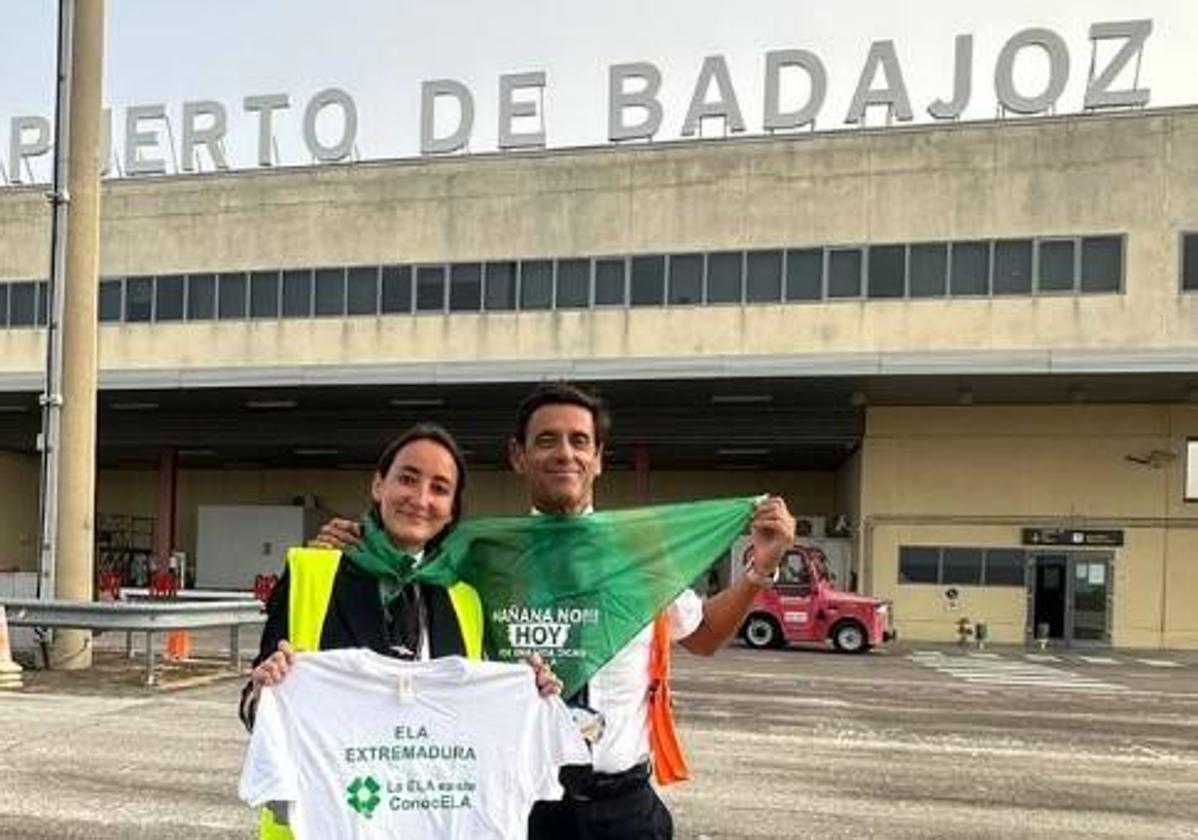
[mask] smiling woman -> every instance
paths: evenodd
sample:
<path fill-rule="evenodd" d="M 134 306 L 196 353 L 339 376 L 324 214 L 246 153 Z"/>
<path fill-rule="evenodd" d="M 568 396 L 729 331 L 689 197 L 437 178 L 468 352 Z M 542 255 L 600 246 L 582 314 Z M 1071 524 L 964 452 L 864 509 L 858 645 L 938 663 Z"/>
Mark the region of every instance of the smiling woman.
<path fill-rule="evenodd" d="M 268 617 L 250 682 L 245 687 L 240 711 L 243 720 L 250 728 L 261 688 L 282 681 L 291 666 L 293 651 L 364 647 L 394 658 L 425 659 L 449 655 L 477 656 L 481 646 L 481 623 L 475 620 L 479 605 L 477 593 L 463 584 L 446 589 L 407 582 L 406 573 L 422 560 L 426 547 L 439 538 L 459 518 L 466 472 L 464 459 L 453 437 L 439 425 L 419 424 L 393 440 L 380 454 L 371 485 L 372 505 L 362 519 L 363 542 L 343 551 L 326 548 L 291 549 L 281 578 L 268 603 Z"/>

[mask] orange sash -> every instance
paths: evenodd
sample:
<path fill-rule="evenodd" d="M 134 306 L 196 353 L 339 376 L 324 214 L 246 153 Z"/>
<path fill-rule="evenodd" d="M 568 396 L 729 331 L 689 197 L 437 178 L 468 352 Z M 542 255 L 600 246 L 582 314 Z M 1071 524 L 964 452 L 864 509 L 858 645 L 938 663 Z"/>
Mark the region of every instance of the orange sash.
<path fill-rule="evenodd" d="M 676 729 L 673 713 L 673 704 L 669 681 L 671 640 L 668 619 L 663 611 L 655 617 L 650 659 L 650 692 L 649 697 L 650 741 L 656 781 L 660 785 L 667 785 L 691 778 Z"/>

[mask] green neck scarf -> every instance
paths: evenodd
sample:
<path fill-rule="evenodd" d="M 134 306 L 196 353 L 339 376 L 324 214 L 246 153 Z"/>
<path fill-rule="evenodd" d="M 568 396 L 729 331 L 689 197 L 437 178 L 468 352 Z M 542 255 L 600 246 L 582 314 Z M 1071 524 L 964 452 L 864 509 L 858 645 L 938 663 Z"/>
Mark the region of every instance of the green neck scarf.
<path fill-rule="evenodd" d="M 691 583 L 715 563 L 747 527 L 760 497 L 743 497 L 599 512 L 583 516 L 544 515 L 463 520 L 452 530 L 412 576 L 419 581 L 445 587 L 463 580 L 478 591 L 484 610 L 484 643 L 489 658 L 510 662 L 536 652 L 551 663 L 564 684 L 563 696 L 570 696 L 644 628 Z"/>
<path fill-rule="evenodd" d="M 360 544 L 346 548 L 343 553 L 355 566 L 378 580 L 384 606 L 389 606 L 404 585 L 412 580 L 417 561 L 413 556 L 395 547 L 382 525 L 377 508 L 372 507 L 362 518 L 362 540 Z"/>

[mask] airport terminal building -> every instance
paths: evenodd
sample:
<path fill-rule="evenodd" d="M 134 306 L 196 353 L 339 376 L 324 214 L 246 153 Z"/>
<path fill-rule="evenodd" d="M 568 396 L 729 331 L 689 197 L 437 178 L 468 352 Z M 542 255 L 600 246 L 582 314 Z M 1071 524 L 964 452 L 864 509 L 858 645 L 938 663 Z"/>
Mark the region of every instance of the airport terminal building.
<path fill-rule="evenodd" d="M 354 515 L 364 507 L 372 460 L 387 438 L 418 419 L 443 421 L 462 441 L 472 467 L 466 503 L 471 513 L 519 512 L 523 493 L 502 457 L 517 401 L 532 382 L 563 377 L 592 385 L 613 404 L 616 424 L 598 500 L 605 506 L 771 491 L 785 494 L 795 512 L 847 522 L 855 587 L 893 601 L 899 633 L 909 639 L 955 640 L 958 618 L 987 622 L 993 641 L 1022 643 L 1043 623 L 1065 644 L 1198 649 L 1198 502 L 1187 489 L 1188 452 L 1198 420 L 1198 108 L 1184 107 L 1024 119 L 372 162 L 109 181 L 102 202 L 97 537 L 135 542 L 136 521 L 173 522 L 173 546 L 202 564 L 201 507 L 271 505 Z M 0 572 L 36 569 L 38 470 L 49 216 L 42 186 L 0 190 Z M 122 539 L 105 532 L 105 523 L 125 523 Z"/>

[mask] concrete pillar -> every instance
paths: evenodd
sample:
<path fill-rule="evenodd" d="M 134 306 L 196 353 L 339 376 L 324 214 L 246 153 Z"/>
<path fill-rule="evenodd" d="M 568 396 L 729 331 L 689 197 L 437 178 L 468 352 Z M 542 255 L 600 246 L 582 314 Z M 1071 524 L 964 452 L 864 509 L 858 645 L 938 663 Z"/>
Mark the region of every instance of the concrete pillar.
<path fill-rule="evenodd" d="M 648 504 L 650 500 L 650 451 L 648 446 L 638 444 L 634 449 L 633 456 L 634 478 L 634 494 L 635 500 L 638 505 Z"/>
<path fill-rule="evenodd" d="M 55 598 L 90 601 L 93 596 L 96 419 L 97 331 L 102 92 L 105 0 L 65 1 L 74 6 L 68 111 L 69 192 L 62 330 L 62 400 L 60 454 L 57 465 L 59 502 L 56 545 Z M 90 630 L 60 630 L 55 633 L 50 662 L 56 668 L 87 668 L 91 663 Z"/>
<path fill-rule="evenodd" d="M 154 537 L 154 553 L 155 563 L 158 569 L 167 569 L 174 546 L 174 538 L 176 522 L 177 472 L 177 454 L 175 449 L 165 446 L 160 452 L 158 482 L 157 509 Z M 181 579 L 178 584 L 183 585 Z"/>

